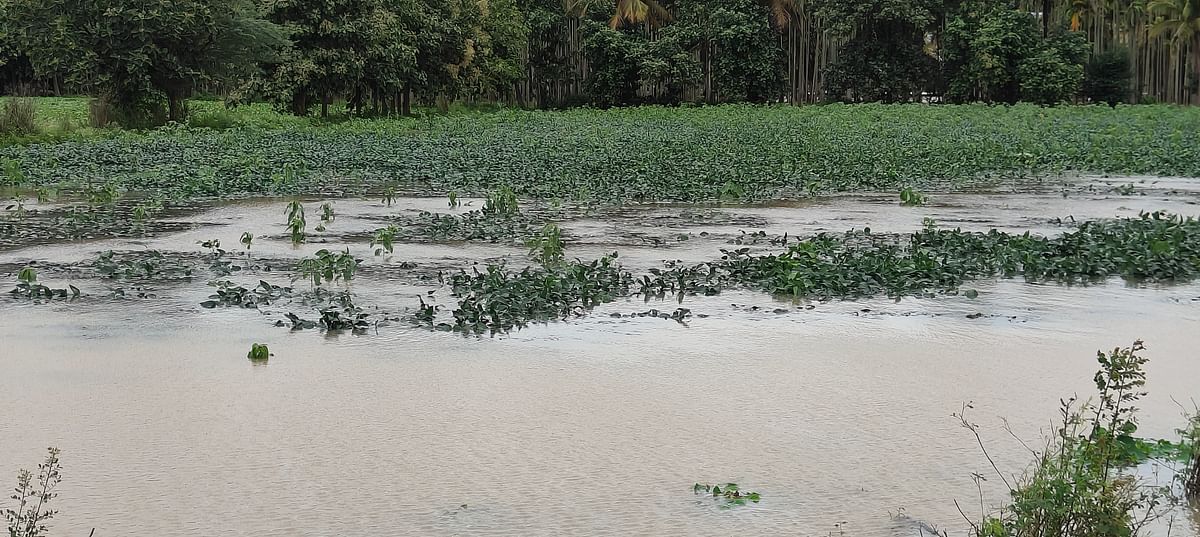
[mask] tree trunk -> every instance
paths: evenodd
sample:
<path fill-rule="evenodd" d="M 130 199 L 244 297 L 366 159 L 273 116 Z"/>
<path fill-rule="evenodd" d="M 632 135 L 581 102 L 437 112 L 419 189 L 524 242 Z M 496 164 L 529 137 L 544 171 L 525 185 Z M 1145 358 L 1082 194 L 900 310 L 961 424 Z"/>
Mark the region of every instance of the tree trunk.
<path fill-rule="evenodd" d="M 168 121 L 181 122 L 186 118 L 186 103 L 182 92 L 177 90 L 172 90 L 168 92 Z"/>
<path fill-rule="evenodd" d="M 401 113 L 405 116 L 412 116 L 411 101 L 411 92 L 407 87 L 403 91 L 401 98 Z"/>
<path fill-rule="evenodd" d="M 331 99 L 330 94 L 326 93 L 322 96 L 321 105 L 321 110 L 320 114 L 322 118 L 328 117 L 329 104 Z"/>

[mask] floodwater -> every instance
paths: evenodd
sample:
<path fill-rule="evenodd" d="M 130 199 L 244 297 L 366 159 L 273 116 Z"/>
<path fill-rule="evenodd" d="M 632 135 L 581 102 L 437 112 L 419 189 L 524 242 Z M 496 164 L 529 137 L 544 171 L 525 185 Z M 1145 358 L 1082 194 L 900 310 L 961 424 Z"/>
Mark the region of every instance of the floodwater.
<path fill-rule="evenodd" d="M 966 535 L 955 499 L 970 513 L 980 512 L 973 472 L 991 477 L 982 486 L 986 507 L 998 505 L 1004 492 L 971 434 L 953 416 L 966 402 L 992 457 L 1006 474 L 1020 473 L 1030 457 L 1015 437 L 1035 446 L 1049 429 L 1061 398 L 1091 393 L 1096 351 L 1146 339 L 1150 395 L 1141 402 L 1141 435 L 1171 439 L 1200 393 L 1200 285 L 1133 287 L 1120 282 L 1074 287 L 1009 280 L 976 282 L 979 296 L 819 303 L 780 301 L 752 291 L 666 302 L 617 301 L 582 317 L 493 337 L 467 337 L 396 324 L 356 336 L 275 327 L 280 311 L 199 307 L 212 289 L 203 278 L 142 283 L 151 298 L 107 298 L 108 288 L 130 284 L 93 278 L 78 268 L 105 250 L 197 254 L 197 241 L 218 238 L 231 251 L 244 230 L 256 234 L 251 258 L 283 264 L 321 248 L 347 248 L 366 261 L 350 287 L 362 303 L 399 311 L 439 284 L 429 275 L 487 260 L 526 261 L 520 244 L 399 243 L 390 259 L 373 256 L 365 235 L 391 213 L 446 209 L 444 199 L 402 199 L 390 208 L 375 200 L 332 199 L 338 219 L 309 243 L 293 249 L 283 232 L 284 199 L 238 201 L 177 218 L 188 230 L 143 238 L 32 246 L 0 252 L 0 273 L 34 262 L 50 286 L 73 283 L 86 294 L 78 300 L 37 304 L 0 297 L 0 479 L 37 464 L 47 445 L 62 448 L 64 469 L 51 535 L 191 536 L 196 535 L 796 535 L 915 536 L 937 531 Z M 1163 181 L 1132 197 L 1074 185 L 1066 197 L 1056 188 L 933 195 L 928 207 L 899 208 L 893 194 L 842 196 L 756 207 L 640 206 L 564 220 L 569 255 L 587 259 L 617 250 L 626 268 L 641 272 L 668 260 L 705 261 L 756 231 L 797 236 L 869 226 L 876 231 L 912 231 L 928 216 L 943 226 L 1059 234 L 1057 219 L 1131 216 L 1148 209 L 1200 216 L 1200 193 L 1186 181 Z M 696 483 L 735 482 L 762 495 L 761 503 L 726 510 L 691 491 Z M 1184 509 L 1155 527 L 1159 535 L 1200 536 L 1200 516 Z M 685 323 L 626 314 L 683 306 L 695 314 Z M 274 354 L 267 365 L 251 365 L 245 353 L 254 342 L 267 343 Z M 230 275 L 236 283 L 287 282 L 278 271 Z M 306 200 L 311 227 L 320 200 Z"/>

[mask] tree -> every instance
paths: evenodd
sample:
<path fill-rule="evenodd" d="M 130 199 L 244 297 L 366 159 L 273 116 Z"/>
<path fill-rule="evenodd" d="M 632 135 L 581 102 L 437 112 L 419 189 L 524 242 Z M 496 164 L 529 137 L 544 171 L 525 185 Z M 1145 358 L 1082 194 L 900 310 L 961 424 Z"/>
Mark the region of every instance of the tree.
<path fill-rule="evenodd" d="M 8 28 L 19 50 L 30 58 L 37 76 L 61 76 L 82 86 L 97 88 L 101 96 L 113 105 L 119 121 L 130 127 L 158 124 L 164 119 L 181 120 L 186 116 L 185 99 L 200 81 L 226 81 L 250 71 L 258 60 L 268 59 L 288 43 L 278 27 L 260 19 L 249 0 L 10 0 L 8 7 Z"/>
<path fill-rule="evenodd" d="M 1079 32 L 1072 32 L 1044 40 L 1033 55 L 1023 61 L 1019 68 L 1021 98 L 1026 101 L 1046 105 L 1053 105 L 1071 100 L 1079 93 L 1084 77 L 1083 63 L 1088 51 L 1087 41 Z"/>
<path fill-rule="evenodd" d="M 837 0 L 817 0 L 815 13 L 824 21 L 831 32 L 850 38 L 839 51 L 836 62 L 830 66 L 824 88 L 827 98 L 835 100 L 896 102 L 913 99 L 931 86 L 936 74 L 936 61 L 925 50 L 925 36 L 938 20 L 941 9 L 941 0 L 863 0 L 856 2 Z"/>
<path fill-rule="evenodd" d="M 1016 102 L 1020 96 L 1020 65 L 1027 58 L 1032 56 L 1041 39 L 1036 20 L 1029 13 L 981 2 L 964 4 L 960 12 L 950 17 L 945 34 L 943 52 L 945 75 L 947 83 L 946 98 L 952 102 L 985 101 Z"/>
<path fill-rule="evenodd" d="M 377 26 L 381 21 L 381 0 L 265 0 L 263 6 L 268 19 L 286 29 L 294 45 L 291 54 L 271 66 L 266 86 L 269 97 L 277 102 L 286 103 L 293 114 L 306 115 L 313 104 L 320 103 L 322 116 L 326 116 L 334 95 L 350 92 L 363 79 L 370 50 L 378 35 Z"/>
<path fill-rule="evenodd" d="M 1085 67 L 1084 80 L 1082 90 L 1083 95 L 1093 102 L 1100 102 L 1107 103 L 1113 106 L 1128 99 L 1131 89 L 1130 82 L 1131 70 L 1128 50 L 1120 49 L 1114 49 L 1093 56 Z"/>
<path fill-rule="evenodd" d="M 1149 32 L 1150 37 L 1167 37 L 1177 55 L 1186 47 L 1190 46 L 1192 54 L 1192 64 L 1191 73 L 1193 92 L 1200 91 L 1200 85 L 1195 80 L 1200 77 L 1200 0 L 1152 0 L 1148 6 L 1148 11 L 1156 19 Z"/>

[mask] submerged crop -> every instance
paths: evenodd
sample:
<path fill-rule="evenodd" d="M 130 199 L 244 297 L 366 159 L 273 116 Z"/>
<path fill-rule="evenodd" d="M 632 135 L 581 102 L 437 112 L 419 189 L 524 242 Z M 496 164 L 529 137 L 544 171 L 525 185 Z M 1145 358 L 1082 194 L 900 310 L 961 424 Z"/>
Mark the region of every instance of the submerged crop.
<path fill-rule="evenodd" d="M 520 198 L 617 202 L 629 200 L 743 200 L 802 196 L 817 192 L 916 188 L 931 183 L 953 186 L 989 177 L 1026 177 L 1071 172 L 1200 176 L 1199 109 L 1161 106 L 1093 107 L 871 105 L 803 107 L 725 106 L 685 109 L 647 107 L 618 110 L 520 111 L 414 119 L 361 120 L 317 127 L 292 125 L 276 131 L 238 128 L 221 131 L 177 129 L 0 149 L 9 175 L 36 187 L 53 187 L 69 180 L 106 186 L 95 193 L 152 192 L 173 200 L 333 190 L 378 195 L 387 205 L 399 190 L 460 195 L 487 195 L 506 185 Z"/>

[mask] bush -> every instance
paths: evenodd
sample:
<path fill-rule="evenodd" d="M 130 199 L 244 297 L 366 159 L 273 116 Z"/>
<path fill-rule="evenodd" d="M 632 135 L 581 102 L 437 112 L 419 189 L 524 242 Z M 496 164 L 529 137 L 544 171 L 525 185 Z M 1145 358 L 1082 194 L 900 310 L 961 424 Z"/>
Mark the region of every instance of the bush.
<path fill-rule="evenodd" d="M 194 128 L 205 128 L 217 130 L 224 130 L 240 126 L 242 122 L 236 115 L 227 110 L 219 110 L 215 111 L 190 115 L 188 119 L 188 126 Z"/>
<path fill-rule="evenodd" d="M 1130 93 L 1131 68 L 1128 52 L 1122 49 L 1115 49 L 1100 54 L 1094 55 L 1085 67 L 1085 74 L 1082 91 L 1083 95 L 1091 101 L 1097 103 L 1104 102 L 1112 106 L 1126 101 Z"/>
<path fill-rule="evenodd" d="M 0 112 L 0 134 L 10 134 L 23 135 L 34 134 L 38 132 L 36 121 L 36 111 L 33 99 L 26 97 L 11 97 L 4 100 L 3 108 Z"/>

